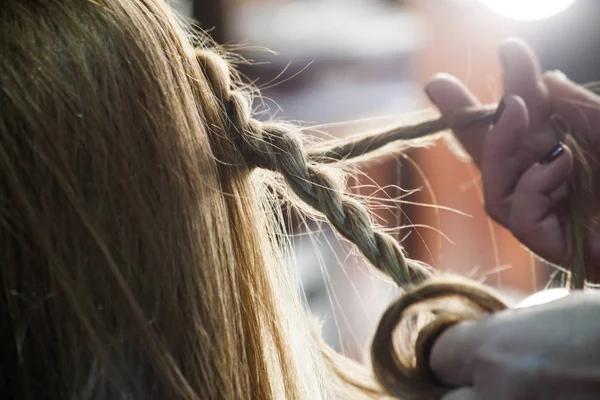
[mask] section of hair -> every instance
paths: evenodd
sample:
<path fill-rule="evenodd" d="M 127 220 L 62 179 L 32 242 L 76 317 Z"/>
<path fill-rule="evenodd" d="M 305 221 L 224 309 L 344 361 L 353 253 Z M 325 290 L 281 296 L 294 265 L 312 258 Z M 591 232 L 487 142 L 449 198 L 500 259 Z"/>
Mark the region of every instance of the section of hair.
<path fill-rule="evenodd" d="M 0 382 L 4 398 L 95 399 L 186 399 L 259 398 L 322 398 L 322 382 L 318 380 L 309 330 L 298 322 L 306 317 L 290 299 L 294 296 L 278 261 L 262 180 L 241 165 L 234 165 L 240 158 L 230 139 L 210 87 L 195 60 L 193 48 L 161 0 L 31 0 L 9 0 L 0 2 L 0 183 L 1 303 L 3 350 L 0 354 Z"/>

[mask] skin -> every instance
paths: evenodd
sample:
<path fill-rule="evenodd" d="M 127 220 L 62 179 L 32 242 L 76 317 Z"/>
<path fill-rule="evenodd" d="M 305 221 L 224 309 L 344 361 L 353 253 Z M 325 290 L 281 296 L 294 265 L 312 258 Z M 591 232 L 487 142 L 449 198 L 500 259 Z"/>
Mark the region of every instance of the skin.
<path fill-rule="evenodd" d="M 481 171 L 487 213 L 536 254 L 554 264 L 566 266 L 571 255 L 567 181 L 573 169 L 573 152 L 566 146 L 561 154 L 550 161 L 549 154 L 554 153 L 560 140 L 550 123 L 550 115 L 558 114 L 576 134 L 587 140 L 594 154 L 600 158 L 600 98 L 557 72 L 541 74 L 537 59 L 529 47 L 517 39 L 509 39 L 500 45 L 499 50 L 503 68 L 504 106 L 495 124 L 487 128 L 462 130 L 453 132 Z M 564 298 L 544 305 L 495 314 L 476 322 L 461 323 L 443 333 L 434 346 L 430 365 L 442 381 L 460 388 L 448 394 L 442 400 L 484 399 L 488 400 L 505 399 L 598 399 L 600 395 L 600 294 L 574 293 Z M 425 90 L 443 115 L 448 115 L 463 107 L 478 105 L 480 101 L 459 81 L 450 75 L 442 74 L 433 78 Z M 600 228 L 592 226 L 589 233 L 588 252 L 588 276 L 598 283 L 600 276 Z M 599 217 L 594 210 L 589 219 Z"/>

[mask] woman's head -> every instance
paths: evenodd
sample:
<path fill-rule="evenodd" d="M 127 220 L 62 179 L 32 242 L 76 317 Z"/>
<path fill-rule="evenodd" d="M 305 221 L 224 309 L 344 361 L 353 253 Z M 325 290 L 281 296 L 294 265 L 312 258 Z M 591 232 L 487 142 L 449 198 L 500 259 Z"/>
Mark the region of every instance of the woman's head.
<path fill-rule="evenodd" d="M 0 270 L 0 395 L 7 398 L 106 399 L 318 398 L 335 387 L 355 399 L 361 393 L 373 398 L 383 392 L 363 370 L 311 338 L 277 252 L 277 228 L 263 175 L 251 172 L 256 167 L 280 173 L 299 200 L 323 214 L 340 234 L 354 243 L 370 262 L 401 285 L 421 281 L 432 275 L 424 266 L 406 259 L 400 245 L 389 235 L 375 229 L 368 213 L 360 203 L 344 194 L 343 178 L 324 164 L 361 156 L 393 141 L 422 136 L 456 125 L 492 120 L 491 110 L 470 111 L 454 120 L 445 118 L 306 152 L 300 132 L 294 127 L 251 119 L 250 101 L 221 56 L 205 46 L 195 49 L 162 0 L 4 0 L 0 2 Z M 384 316 L 373 345 L 374 373 L 387 392 L 398 394 L 414 379 L 398 368 L 391 333 L 401 313 L 394 304 Z"/>
<path fill-rule="evenodd" d="M 259 398 L 273 397 L 280 389 L 293 396 L 302 389 L 288 355 L 282 314 L 274 301 L 279 274 L 275 268 L 269 227 L 256 188 L 228 130 L 223 109 L 184 34 L 162 0 L 5 0 L 0 3 L 0 176 L 1 301 L 3 350 L 0 356 L 0 379 L 10 397 L 31 398 L 246 398 L 251 391 Z"/>

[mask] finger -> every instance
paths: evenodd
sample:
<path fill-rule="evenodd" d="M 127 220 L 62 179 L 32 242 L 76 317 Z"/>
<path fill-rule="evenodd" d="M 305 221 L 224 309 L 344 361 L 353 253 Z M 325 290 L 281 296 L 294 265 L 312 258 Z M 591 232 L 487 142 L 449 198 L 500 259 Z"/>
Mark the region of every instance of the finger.
<path fill-rule="evenodd" d="M 464 387 L 450 392 L 442 397 L 441 400 L 477 400 L 477 395 L 474 389 L 468 387 Z"/>
<path fill-rule="evenodd" d="M 527 109 L 522 99 L 516 96 L 505 96 L 498 107 L 500 116 L 497 122 L 490 131 L 484 149 L 484 155 L 481 168 L 484 189 L 485 207 L 487 212 L 491 218 L 504 225 L 508 224 L 508 219 L 510 215 L 510 196 L 521 176 L 529 166 L 522 154 L 527 149 L 522 144 L 529 125 L 529 118 Z"/>
<path fill-rule="evenodd" d="M 425 90 L 432 103 L 437 107 L 443 116 L 449 116 L 461 109 L 480 105 L 478 99 L 456 78 L 448 74 L 438 74 L 427 84 Z M 489 127 L 480 127 L 455 130 L 454 133 L 457 138 L 476 164 L 480 165 L 482 153 L 483 145 Z"/>
<path fill-rule="evenodd" d="M 509 228 L 511 232 L 534 252 L 554 263 L 563 265 L 567 261 L 568 251 L 568 240 L 565 240 L 563 226 L 556 213 L 556 209 L 567 197 L 566 182 L 573 168 L 573 157 L 569 148 L 559 144 L 542 162 L 535 164 L 525 172 L 516 187 L 512 200 Z"/>
<path fill-rule="evenodd" d="M 571 81 L 564 74 L 554 71 L 545 74 L 543 79 L 549 91 L 552 110 L 563 118 L 574 132 L 584 134 L 591 143 L 600 143 L 600 97 L 592 92 Z"/>
<path fill-rule="evenodd" d="M 470 386 L 473 382 L 473 356 L 482 339 L 481 331 L 482 320 L 477 321 L 465 321 L 453 326 L 442 333 L 434 344 L 432 348 L 430 359 L 430 366 L 439 380 L 449 385 L 456 386 Z"/>
<path fill-rule="evenodd" d="M 519 96 L 524 100 L 528 107 L 531 121 L 533 126 L 540 124 L 546 123 L 550 114 L 550 103 L 547 89 L 542 79 L 538 60 L 531 48 L 521 41 L 513 38 L 507 40 L 500 44 L 499 49 L 499 53 L 504 75 L 504 89 L 506 94 L 511 94 Z"/>

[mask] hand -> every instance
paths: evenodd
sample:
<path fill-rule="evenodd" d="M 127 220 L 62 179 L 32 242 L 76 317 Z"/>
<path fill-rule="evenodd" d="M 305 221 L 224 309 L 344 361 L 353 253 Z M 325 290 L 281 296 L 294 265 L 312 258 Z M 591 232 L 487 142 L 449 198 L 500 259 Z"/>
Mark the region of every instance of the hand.
<path fill-rule="evenodd" d="M 596 155 L 600 155 L 600 97 L 572 82 L 560 73 L 540 74 L 537 61 L 532 51 L 520 41 L 512 39 L 501 44 L 500 53 L 503 66 L 505 95 L 496 113 L 497 123 L 491 127 L 454 131 L 456 136 L 479 168 L 482 174 L 486 211 L 494 220 L 512 232 L 515 237 L 536 254 L 552 263 L 567 267 L 572 252 L 569 234 L 571 227 L 568 199 L 569 195 L 567 180 L 572 170 L 573 160 L 571 149 L 559 143 L 559 136 L 551 126 L 550 115 L 559 114 L 575 133 L 588 141 Z M 445 116 L 463 107 L 479 105 L 478 100 L 455 78 L 448 75 L 439 75 L 427 85 L 426 90 L 431 100 Z M 589 266 L 588 277 L 592 278 L 593 273 L 600 275 L 600 230 L 595 226 L 590 229 L 589 241 L 587 245 Z M 600 200 L 600 193 L 593 194 Z M 589 215 L 591 220 L 597 215 Z"/>
<path fill-rule="evenodd" d="M 459 388 L 447 394 L 441 400 L 532 400 L 536 399 L 553 400 L 590 400 L 600 398 L 600 322 L 598 318 L 600 311 L 600 293 L 575 292 L 564 298 L 544 305 L 494 314 L 477 321 L 460 323 L 444 332 L 433 346 L 430 363 L 433 370 L 441 381 Z"/>

